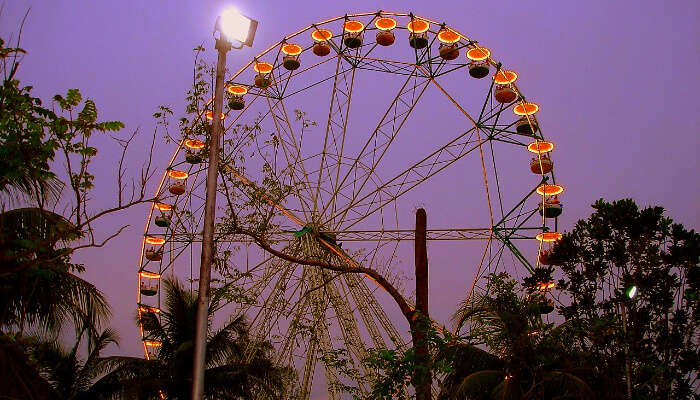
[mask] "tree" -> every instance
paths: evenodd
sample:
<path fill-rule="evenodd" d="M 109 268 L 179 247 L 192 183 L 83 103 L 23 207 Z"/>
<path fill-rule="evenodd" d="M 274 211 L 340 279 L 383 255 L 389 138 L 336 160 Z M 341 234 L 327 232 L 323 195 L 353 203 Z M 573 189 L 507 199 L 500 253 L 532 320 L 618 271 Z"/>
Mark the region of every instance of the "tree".
<path fill-rule="evenodd" d="M 638 399 L 691 398 L 699 389 L 698 377 L 700 362 L 698 321 L 700 314 L 698 293 L 700 289 L 700 235 L 665 217 L 663 207 L 648 207 L 641 209 L 630 199 L 608 202 L 601 199 L 593 204 L 594 213 L 586 220 L 579 220 L 574 228 L 553 248 L 552 261 L 561 267 L 563 278 L 558 285 L 563 297 L 570 299 L 570 303 L 559 310 L 573 329 L 576 347 L 592 361 L 600 374 L 607 376 L 609 384 L 599 389 L 599 399 L 622 398 L 629 394 Z"/>
<path fill-rule="evenodd" d="M 79 277 L 77 273 L 84 271 L 83 265 L 71 263 L 64 250 L 73 234 L 73 226 L 58 214 L 36 208 L 20 208 L 0 214 L 0 248 L 4 249 L 9 259 L 19 263 L 29 262 L 30 266 L 11 274 L 0 274 L 0 330 L 11 330 L 16 327 L 21 335 L 27 326 L 37 326 L 47 331 L 58 332 L 66 321 L 70 320 L 78 332 L 90 328 L 94 334 L 97 328 L 110 314 L 109 306 L 103 295 L 95 286 Z M 28 252 L 22 256 L 15 256 L 16 252 Z M 41 263 L 32 262 L 38 259 L 43 259 Z M 39 242 L 45 245 L 35 247 Z M 25 262 L 24 257 L 31 257 Z"/>
<path fill-rule="evenodd" d="M 115 205 L 97 211 L 93 210 L 89 201 L 95 178 L 92 165 L 98 150 L 90 139 L 96 134 L 105 134 L 121 130 L 125 125 L 118 121 L 99 121 L 97 107 L 94 100 L 84 98 L 78 89 L 70 89 L 63 95 L 55 94 L 50 108 L 45 107 L 41 99 L 32 95 L 32 86 L 23 86 L 16 77 L 25 51 L 17 45 L 5 48 L 5 41 L 0 37 L 0 70 L 3 80 L 0 90 L 0 212 L 5 212 L 19 205 L 39 209 L 40 218 L 44 210 L 56 213 L 67 222 L 61 226 L 72 229 L 58 229 L 48 238 L 25 238 L 19 243 L 0 242 L 0 276 L 5 276 L 33 266 L 56 262 L 60 258 L 69 256 L 78 250 L 88 247 L 101 247 L 127 227 L 125 226 L 101 239 L 102 232 L 95 231 L 96 222 L 106 215 L 146 202 L 154 201 L 145 194 L 146 185 L 152 173 L 149 155 L 138 178 L 129 180 L 124 169 L 124 163 L 129 147 L 137 132 L 125 138 L 113 137 L 121 152 L 116 176 L 117 200 Z M 59 241 L 72 242 L 72 246 L 64 246 L 60 254 L 39 251 L 53 246 Z M 45 218 L 42 223 L 53 221 Z"/>
<path fill-rule="evenodd" d="M 77 335 L 75 343 L 71 348 L 67 349 L 57 340 L 40 341 L 27 346 L 31 358 L 36 362 L 40 374 L 55 390 L 57 398 L 68 400 L 91 399 L 98 398 L 100 393 L 94 386 L 97 379 L 115 366 L 115 357 L 102 357 L 101 353 L 109 344 L 117 344 L 118 339 L 115 330 L 107 329 L 96 335 L 86 329 Z M 80 353 L 85 338 L 87 338 L 87 356 L 81 360 Z"/>
<path fill-rule="evenodd" d="M 126 225 L 112 233 L 99 232 L 95 229 L 100 219 L 107 215 L 141 203 L 154 201 L 145 195 L 146 184 L 152 174 L 149 156 L 139 177 L 129 182 L 123 167 L 129 146 L 137 132 L 126 138 L 113 137 L 121 151 L 116 178 L 117 200 L 115 205 L 95 211 L 89 201 L 95 182 L 92 165 L 98 152 L 91 139 L 98 134 L 108 134 L 122 129 L 125 125 L 118 121 L 99 121 L 97 106 L 93 100 L 84 98 L 78 89 L 70 89 L 64 95 L 54 95 L 50 107 L 44 106 L 42 100 L 32 94 L 32 87 L 23 85 L 16 77 L 26 52 L 17 44 L 9 47 L 0 37 L 0 70 L 3 80 L 0 90 L 0 331 L 7 332 L 18 330 L 21 335 L 28 326 L 36 324 L 46 330 L 58 330 L 69 317 L 79 333 L 85 325 L 96 331 L 99 322 L 110 314 L 105 300 L 95 287 L 77 276 L 86 267 L 71 262 L 71 256 L 80 249 L 103 246 L 122 231 Z"/>
<path fill-rule="evenodd" d="M 543 321 L 542 316 L 548 306 L 540 292 L 527 284 L 525 294 L 519 293 L 516 282 L 506 273 L 490 275 L 488 293 L 479 295 L 461 305 L 455 314 L 458 332 L 469 323 L 469 330 L 465 342 L 453 341 L 441 355 L 450 359 L 453 368 L 443 381 L 440 399 L 533 399 L 548 398 L 571 399 L 589 399 L 593 397 L 592 390 L 584 378 L 590 378 L 589 368 L 580 362 L 578 354 L 569 350 L 568 325 L 557 326 Z M 485 346 L 489 352 L 483 350 L 475 346 Z"/>
<path fill-rule="evenodd" d="M 146 330 L 148 340 L 160 344 L 154 358 L 144 359 L 111 358 L 119 366 L 96 383 L 94 387 L 101 393 L 112 394 L 116 397 L 124 393 L 130 398 L 166 399 L 189 399 L 191 394 L 193 347 L 196 311 L 196 294 L 186 290 L 176 281 L 167 279 L 163 281 L 165 292 L 165 306 L 159 317 L 153 312 L 142 313 L 139 322 Z M 250 343 L 252 339 L 248 334 L 248 327 L 244 317 L 240 316 L 231 319 L 225 326 L 209 334 L 206 349 L 205 395 L 210 398 L 229 399 L 249 399 L 259 395 L 265 398 L 278 398 L 283 390 L 283 378 L 288 371 L 278 367 L 271 360 L 272 346 L 268 343 Z M 210 307 L 210 321 L 213 317 L 213 311 L 219 307 L 223 298 L 215 292 Z"/>

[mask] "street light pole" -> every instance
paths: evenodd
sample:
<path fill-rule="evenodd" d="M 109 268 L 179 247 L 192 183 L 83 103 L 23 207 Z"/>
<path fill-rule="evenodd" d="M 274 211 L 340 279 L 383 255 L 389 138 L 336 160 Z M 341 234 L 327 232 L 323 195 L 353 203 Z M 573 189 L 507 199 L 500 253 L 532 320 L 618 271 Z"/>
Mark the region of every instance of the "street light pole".
<path fill-rule="evenodd" d="M 209 163 L 207 172 L 203 239 L 202 243 L 198 298 L 197 303 L 195 333 L 192 394 L 192 400 L 202 399 L 204 392 L 204 380 L 206 345 L 208 326 L 208 312 L 210 297 L 210 289 L 211 267 L 214 255 L 214 232 L 216 205 L 216 197 L 220 139 L 223 129 L 221 116 L 223 108 L 223 103 L 226 60 L 227 53 L 232 47 L 231 43 L 227 40 L 223 36 L 215 41 L 218 52 L 215 87 L 214 105 L 211 131 L 209 141 Z"/>

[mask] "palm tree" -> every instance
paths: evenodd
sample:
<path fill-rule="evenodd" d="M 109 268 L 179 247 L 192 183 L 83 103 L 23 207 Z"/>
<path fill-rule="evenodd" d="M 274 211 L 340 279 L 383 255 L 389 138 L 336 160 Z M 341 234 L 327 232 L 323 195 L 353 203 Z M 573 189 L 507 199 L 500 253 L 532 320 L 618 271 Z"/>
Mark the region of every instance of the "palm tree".
<path fill-rule="evenodd" d="M 149 340 L 161 343 L 155 358 L 148 359 L 112 359 L 120 366 L 95 383 L 95 388 L 104 394 L 125 395 L 129 398 L 150 399 L 164 398 L 171 399 L 189 399 L 191 394 L 192 374 L 197 294 L 188 292 L 178 281 L 167 279 L 163 281 L 165 292 L 165 306 L 159 317 L 152 313 L 143 313 L 138 321 L 146 331 Z M 224 327 L 209 333 L 206 348 L 205 394 L 206 398 L 229 399 L 249 399 L 257 395 L 267 398 L 278 398 L 282 390 L 286 370 L 278 367 L 271 361 L 272 346 L 268 342 L 251 345 L 247 324 L 243 315 L 230 320 Z M 222 298 L 214 292 L 211 302 L 209 316 L 218 308 Z"/>
<path fill-rule="evenodd" d="M 471 301 L 463 303 L 455 314 L 458 331 L 462 329 L 467 322 L 471 322 L 470 343 L 453 343 L 442 356 L 451 358 L 454 368 L 443 380 L 440 399 L 534 399 L 549 398 L 572 399 L 589 399 L 594 397 L 592 390 L 580 376 L 588 376 L 588 369 L 582 367 L 576 355 L 571 353 L 567 345 L 568 334 L 566 325 L 555 326 L 543 322 L 541 315 L 542 300 L 536 292 L 522 297 L 516 293 L 515 284 L 506 274 L 490 275 L 491 295 L 478 295 Z M 474 345 L 485 345 L 491 352 L 487 352 Z"/>
<path fill-rule="evenodd" d="M 97 335 L 92 334 L 88 329 L 84 329 L 76 338 L 75 344 L 69 350 L 62 346 L 57 340 L 41 341 L 37 344 L 28 346 L 30 356 L 36 361 L 40 375 L 53 387 L 58 398 L 65 400 L 80 400 L 95 399 L 99 397 L 99 392 L 94 386 L 96 380 L 119 365 L 132 359 L 128 357 L 102 357 L 101 352 L 110 344 L 117 344 L 117 333 L 111 329 L 107 329 Z M 79 353 L 83 345 L 83 340 L 86 336 L 88 340 L 87 347 L 87 355 L 86 359 L 81 359 Z"/>
<path fill-rule="evenodd" d="M 86 326 L 96 332 L 95 327 L 108 318 L 110 314 L 109 305 L 100 291 L 92 284 L 76 275 L 85 269 L 81 264 L 72 264 L 64 248 L 68 242 L 77 238 L 72 225 L 60 215 L 38 208 L 22 208 L 8 211 L 0 214 L 0 318 L 0 331 L 17 330 L 21 333 L 29 326 L 38 326 L 46 331 L 58 332 L 67 320 L 71 320 L 78 333 Z"/>

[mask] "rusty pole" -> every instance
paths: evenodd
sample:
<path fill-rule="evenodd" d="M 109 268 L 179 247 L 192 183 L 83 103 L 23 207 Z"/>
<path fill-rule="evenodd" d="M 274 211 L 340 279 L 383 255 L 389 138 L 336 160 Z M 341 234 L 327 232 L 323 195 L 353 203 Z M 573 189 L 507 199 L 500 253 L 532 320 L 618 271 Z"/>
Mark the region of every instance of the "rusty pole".
<path fill-rule="evenodd" d="M 416 214 L 415 245 L 415 267 L 416 289 L 416 311 L 412 319 L 411 328 L 413 343 L 416 353 L 416 364 L 425 368 L 418 371 L 414 375 L 417 400 L 431 400 L 432 376 L 430 370 L 430 359 L 427 338 L 427 331 L 430 326 L 428 299 L 429 286 L 428 278 L 427 240 L 426 236 L 427 216 L 425 209 L 419 208 Z"/>

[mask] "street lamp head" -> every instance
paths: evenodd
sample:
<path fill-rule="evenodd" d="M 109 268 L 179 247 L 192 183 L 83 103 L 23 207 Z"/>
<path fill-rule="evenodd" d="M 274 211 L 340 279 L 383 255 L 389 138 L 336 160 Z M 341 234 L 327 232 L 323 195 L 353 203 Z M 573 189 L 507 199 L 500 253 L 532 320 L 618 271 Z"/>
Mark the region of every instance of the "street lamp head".
<path fill-rule="evenodd" d="M 631 299 L 635 297 L 637 293 L 637 286 L 635 285 L 631 285 L 627 287 L 625 293 L 627 297 Z"/>
<path fill-rule="evenodd" d="M 234 41 L 239 42 L 243 45 L 250 47 L 252 46 L 258 22 L 240 13 L 237 9 L 231 7 L 226 9 L 225 9 L 217 19 L 215 30 L 220 32 L 223 37 L 229 41 Z"/>

